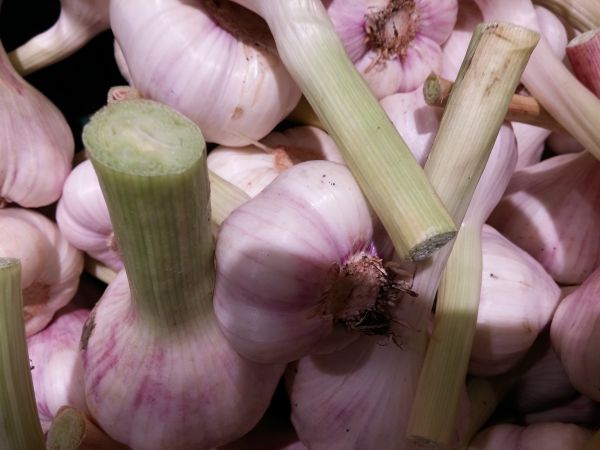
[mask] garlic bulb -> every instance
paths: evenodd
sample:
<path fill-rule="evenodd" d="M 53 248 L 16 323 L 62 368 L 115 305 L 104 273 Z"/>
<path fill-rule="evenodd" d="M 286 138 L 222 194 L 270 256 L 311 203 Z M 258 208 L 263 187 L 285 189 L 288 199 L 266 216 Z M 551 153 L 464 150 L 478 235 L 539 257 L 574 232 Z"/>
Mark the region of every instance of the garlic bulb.
<path fill-rule="evenodd" d="M 556 156 L 516 172 L 503 199 L 490 218 L 490 224 L 517 245 L 532 255 L 559 284 L 580 284 L 600 263 L 600 237 L 596 231 L 600 226 L 600 198 L 597 194 L 600 189 L 600 163 L 586 151 L 581 153 Z"/>
<path fill-rule="evenodd" d="M 32 368 L 31 372 L 42 429 L 47 432 L 55 415 L 63 405 L 69 405 L 77 408 L 82 411 L 87 411 L 84 392 L 83 377 L 83 370 L 80 354 L 79 344 L 84 324 L 89 315 L 89 310 L 78 308 L 69 308 L 60 312 L 47 328 L 28 338 L 27 343 L 29 356 Z"/>
<path fill-rule="evenodd" d="M 21 260 L 24 309 L 26 335 L 30 336 L 40 331 L 50 322 L 56 311 L 67 304 L 74 296 L 79 283 L 79 277 L 83 269 L 83 258 L 81 253 L 72 246 L 68 242 L 60 233 L 56 225 L 38 212 L 17 208 L 5 208 L 0 211 L 0 254 L 10 256 Z"/>
<path fill-rule="evenodd" d="M 516 364 L 525 354 L 541 331 L 550 321 L 560 297 L 560 289 L 538 262 L 491 227 L 485 225 L 482 232 L 483 268 L 480 304 L 469 369 L 469 373 L 477 375 L 491 375 L 505 372 Z"/>
<path fill-rule="evenodd" d="M 385 328 L 386 311 L 396 292 L 392 279 L 395 275 L 386 272 L 372 244 L 373 232 L 372 213 L 358 186 L 346 166 L 328 161 L 309 161 L 297 165 L 282 173 L 258 195 L 234 211 L 222 225 L 216 247 L 217 275 L 214 299 L 216 314 L 223 332 L 236 350 L 249 359 L 261 362 L 289 362 L 311 352 L 338 326 L 357 331 L 377 332 L 379 326 Z"/>
<path fill-rule="evenodd" d="M 300 92 L 277 56 L 272 39 L 264 22 L 252 13 L 227 1 L 196 2 L 173 0 L 115 0 L 109 3 L 111 27 L 125 58 L 133 86 L 142 92 L 143 96 L 167 104 L 199 124 L 206 141 L 235 146 L 246 145 L 265 136 L 290 112 L 300 98 Z"/>
<path fill-rule="evenodd" d="M 467 450 L 504 450 L 508 449 L 523 450 L 538 449 L 551 450 L 581 449 L 592 435 L 590 431 L 575 425 L 555 422 L 557 423 L 542 423 L 523 427 L 509 424 L 497 425 L 487 428 L 480 432 L 468 446 Z"/>
<path fill-rule="evenodd" d="M 2 87 L 2 96 L 0 100 L 0 123 L 2 127 L 0 134 L 0 206 L 12 201 L 26 207 L 37 207 L 47 205 L 57 200 L 61 193 L 63 183 L 71 168 L 71 162 L 74 152 L 74 143 L 71 131 L 61 112 L 42 94 L 18 75 L 9 61 L 2 45 L 0 43 L 0 83 Z"/>
<path fill-rule="evenodd" d="M 547 148 L 556 154 L 573 153 L 581 152 L 585 150 L 582 145 L 578 142 L 571 136 L 566 133 L 552 132 L 546 141 Z"/>
<path fill-rule="evenodd" d="M 551 327 L 551 335 L 552 343 L 562 362 L 572 383 L 578 390 L 596 401 L 600 401 L 600 362 L 597 357 L 597 348 L 596 343 L 599 337 L 599 330 L 597 324 L 600 313 L 600 306 L 597 300 L 600 291 L 600 268 L 597 268 L 583 283 L 580 287 L 565 298 L 560 304 L 554 316 Z"/>
<path fill-rule="evenodd" d="M 63 59 L 67 57 L 82 47 L 95 36 L 109 28 L 109 0 L 61 0 L 60 14 L 57 21 L 46 31 L 34 37 L 10 53 L 9 58 L 20 74 L 26 75 Z"/>
<path fill-rule="evenodd" d="M 242 147 L 229 147 L 221 146 L 217 147 L 210 152 L 207 159 L 207 163 L 210 170 L 238 187 L 252 197 L 256 195 L 283 171 L 302 161 L 325 159 L 343 164 L 343 160 L 335 144 L 328 134 L 315 127 L 306 126 L 290 128 L 282 132 L 273 132 L 266 136 L 259 144 Z"/>
<path fill-rule="evenodd" d="M 369 85 L 374 94 L 379 98 L 398 92 L 413 91 L 422 84 L 431 71 L 439 71 L 441 60 L 441 44 L 447 39 L 455 24 L 457 9 L 457 0 L 442 0 L 438 1 L 424 0 L 382 0 L 378 1 L 366 0 L 330 0 L 327 5 L 328 14 L 350 57 Z"/>
<path fill-rule="evenodd" d="M 58 203 L 56 213 L 56 219 L 58 226 L 65 237 L 73 246 L 83 251 L 115 271 L 120 270 L 123 266 L 114 234 L 107 207 L 96 174 L 90 161 L 86 160 L 75 167 L 68 176 L 63 188 L 63 194 Z"/>

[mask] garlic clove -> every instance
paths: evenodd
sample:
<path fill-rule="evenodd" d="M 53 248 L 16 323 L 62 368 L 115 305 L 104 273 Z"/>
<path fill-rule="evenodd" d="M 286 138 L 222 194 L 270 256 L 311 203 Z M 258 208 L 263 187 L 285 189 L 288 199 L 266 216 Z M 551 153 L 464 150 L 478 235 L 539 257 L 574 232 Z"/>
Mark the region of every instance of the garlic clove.
<path fill-rule="evenodd" d="M 86 160 L 75 167 L 69 175 L 63 187 L 63 194 L 58 203 L 56 213 L 56 220 L 59 228 L 67 240 L 75 247 L 83 251 L 115 271 L 120 270 L 123 266 L 114 235 L 107 206 L 103 196 L 97 176 L 90 161 Z"/>
<path fill-rule="evenodd" d="M 54 223 L 39 213 L 29 210 L 17 208 L 0 209 L 0 227 L 2 231 L 0 241 L 0 254 L 20 258 L 22 267 L 22 280 L 26 335 L 30 336 L 41 330 L 50 322 L 56 311 L 67 304 L 74 296 L 79 283 L 79 277 L 83 269 L 83 258 L 81 253 L 68 243 Z"/>
<path fill-rule="evenodd" d="M 526 353 L 540 332 L 550 321 L 560 297 L 560 289 L 538 262 L 491 227 L 484 225 L 482 232 L 483 268 L 480 303 L 469 368 L 469 373 L 476 375 L 493 375 L 505 372 L 516 364 Z"/>
<path fill-rule="evenodd" d="M 37 207 L 47 205 L 57 200 L 61 193 L 63 183 L 71 168 L 71 162 L 74 152 L 74 143 L 71 131 L 61 112 L 42 94 L 18 75 L 10 63 L 4 49 L 0 43 L 0 85 L 3 93 L 0 102 L 0 122 L 2 126 L 0 141 L 0 205 L 13 202 L 26 207 Z"/>
<path fill-rule="evenodd" d="M 37 402 L 38 412 L 44 433 L 48 431 L 55 415 L 63 405 L 70 405 L 82 411 L 87 411 L 84 392 L 83 371 L 79 346 L 83 326 L 89 315 L 89 310 L 76 308 L 70 308 L 61 311 L 45 329 L 27 339 L 27 343 L 29 356 L 32 368 L 31 374 Z"/>
<path fill-rule="evenodd" d="M 477 435 L 467 448 L 469 450 L 535 449 L 554 450 L 579 449 L 583 447 L 592 434 L 589 430 L 575 425 L 555 422 L 535 424 L 525 427 L 509 424 L 496 425 L 485 429 Z"/>
<path fill-rule="evenodd" d="M 490 223 L 509 239 L 537 259 L 556 281 L 563 284 L 580 284 L 600 263 L 600 239 L 596 231 L 600 225 L 600 197 L 596 194 L 600 189 L 600 163 L 588 152 L 576 154 L 559 155 L 518 171 L 514 175 L 504 197 L 490 218 Z"/>
<path fill-rule="evenodd" d="M 108 0 L 60 0 L 61 6 L 59 18 L 53 26 L 44 32 L 34 37 L 10 53 L 9 58 L 20 74 L 26 75 L 64 59 L 82 47 L 95 36 L 109 28 Z"/>
<path fill-rule="evenodd" d="M 273 132 L 268 135 L 259 144 L 242 147 L 231 147 L 219 146 L 212 150 L 207 157 L 207 163 L 210 170 L 246 192 L 251 198 L 256 195 L 283 171 L 302 161 L 315 160 L 328 160 L 343 163 L 343 160 L 335 144 L 328 134 L 318 128 L 309 126 L 303 126 L 288 129 L 282 132 Z"/>
<path fill-rule="evenodd" d="M 413 91 L 422 84 L 429 73 L 433 70 L 438 70 L 441 62 L 441 44 L 447 39 L 455 24 L 456 18 L 457 4 L 456 0 L 446 0 L 434 2 L 426 0 L 405 1 L 391 0 L 386 1 L 358 0 L 331 0 L 327 6 L 328 14 L 350 57 L 357 67 L 376 96 L 382 98 L 393 93 Z"/>
<path fill-rule="evenodd" d="M 600 401 L 600 376 L 600 362 L 597 357 L 596 346 L 599 330 L 597 326 L 598 317 L 600 317 L 600 308 L 597 300 L 600 288 L 600 268 L 597 268 L 583 283 L 580 287 L 565 298 L 560 304 L 554 316 L 551 327 L 551 335 L 552 343 L 562 362 L 572 383 L 578 390 L 596 401 Z"/>
<path fill-rule="evenodd" d="M 156 0 L 116 0 L 110 4 L 111 27 L 123 53 L 133 86 L 142 92 L 144 97 L 162 102 L 181 112 L 199 125 L 206 140 L 226 145 L 242 146 L 261 138 L 271 131 L 293 108 L 300 98 L 300 92 L 276 54 L 270 33 L 262 20 L 252 13 L 230 2 L 206 2 L 202 3 Z"/>
<path fill-rule="evenodd" d="M 547 148 L 556 154 L 573 153 L 581 152 L 585 150 L 582 145 L 573 138 L 573 137 L 566 133 L 552 132 L 546 141 Z"/>
<path fill-rule="evenodd" d="M 511 410 L 523 415 L 529 413 L 546 409 L 574 398 L 577 392 L 570 381 L 564 367 L 557 354 L 550 344 L 549 334 L 545 333 L 539 338 L 544 342 L 539 354 L 528 354 L 527 359 L 528 367 L 519 377 L 511 391 L 507 396 L 506 402 Z"/>

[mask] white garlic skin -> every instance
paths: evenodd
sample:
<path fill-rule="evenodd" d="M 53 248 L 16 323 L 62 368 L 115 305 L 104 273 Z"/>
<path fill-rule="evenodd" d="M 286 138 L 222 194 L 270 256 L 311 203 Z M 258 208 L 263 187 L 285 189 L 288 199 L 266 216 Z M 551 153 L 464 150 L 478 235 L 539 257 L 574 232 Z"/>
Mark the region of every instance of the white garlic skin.
<path fill-rule="evenodd" d="M 562 362 L 571 381 L 577 390 L 595 400 L 600 402 L 600 361 L 597 350 L 597 344 L 600 338 L 600 329 L 597 324 L 600 319 L 600 304 L 598 300 L 600 296 L 600 266 L 585 280 L 581 286 L 565 298 L 559 305 L 552 321 L 551 330 L 552 343 Z"/>
<path fill-rule="evenodd" d="M 123 54 L 133 86 L 142 92 L 143 96 L 169 105 L 198 124 L 206 141 L 225 145 L 242 146 L 262 138 L 293 109 L 300 97 L 300 91 L 289 75 L 273 48 L 262 43 L 270 40 L 266 26 L 260 28 L 255 17 L 250 18 L 250 12 L 240 18 L 240 23 L 253 27 L 251 31 L 257 35 L 256 40 L 246 43 L 219 26 L 202 10 L 213 2 L 203 5 L 193 1 L 161 0 L 114 0 L 110 5 L 111 26 Z M 220 2 L 215 8 L 242 9 L 228 2 Z"/>
<path fill-rule="evenodd" d="M 85 401 L 83 378 L 83 370 L 79 346 L 83 326 L 89 315 L 89 310 L 72 308 L 68 310 L 62 310 L 50 324 L 43 330 L 27 339 L 27 344 L 30 363 L 33 368 L 31 372 L 39 416 L 43 431 L 47 432 L 55 415 L 63 405 L 70 405 L 84 412 L 88 411 Z"/>
<path fill-rule="evenodd" d="M 399 92 L 409 92 L 418 88 L 432 71 L 438 72 L 441 62 L 441 45 L 448 37 L 456 22 L 457 0 L 414 0 L 415 13 L 397 13 L 396 18 L 389 21 L 385 27 L 388 33 L 404 35 L 406 30 L 414 28 L 414 35 L 406 45 L 404 55 L 392 54 L 378 61 L 378 51 L 369 45 L 367 34 L 367 17 L 383 10 L 396 0 L 333 0 L 327 3 L 327 12 L 350 58 L 364 78 L 371 90 L 378 99 Z"/>
<path fill-rule="evenodd" d="M 89 338 L 82 339 L 82 354 L 86 400 L 91 414 L 106 433 L 116 440 L 136 449 L 159 449 L 182 450 L 210 448 L 230 442 L 242 436 L 253 428 L 265 412 L 283 371 L 283 366 L 260 365 L 247 361 L 233 351 L 221 334 L 212 314 L 176 332 L 163 331 L 158 333 L 139 319 L 132 301 L 125 271 L 121 271 L 108 287 L 91 316 Z"/>
<path fill-rule="evenodd" d="M 50 322 L 56 311 L 69 303 L 76 293 L 83 268 L 83 255 L 62 236 L 56 224 L 37 212 L 19 208 L 5 208 L 0 211 L 0 254 L 21 259 L 21 268 L 26 335 L 30 336 L 41 330 Z"/>
<path fill-rule="evenodd" d="M 253 198 L 281 173 L 299 162 L 311 160 L 329 160 L 343 164 L 343 159 L 331 137 L 321 129 L 310 126 L 301 126 L 287 129 L 281 132 L 272 132 L 260 141 L 261 146 L 253 145 L 241 147 L 234 147 L 218 146 L 210 152 L 207 158 L 208 168 L 220 176 L 241 189 Z"/>
<path fill-rule="evenodd" d="M 86 160 L 75 167 L 68 176 L 63 188 L 63 194 L 57 205 L 56 216 L 57 223 L 63 235 L 73 246 L 83 251 L 115 271 L 120 270 L 123 266 L 120 255 L 118 251 L 108 210 L 96 173 L 90 160 Z"/>
<path fill-rule="evenodd" d="M 580 284 L 600 263 L 600 236 L 597 232 L 600 226 L 600 198 L 597 194 L 600 190 L 600 162 L 587 152 L 556 156 L 515 172 L 504 197 L 491 216 L 489 223 L 496 228 L 505 236 L 534 257 L 559 284 Z"/>
<path fill-rule="evenodd" d="M 469 373 L 476 375 L 493 375 L 505 372 L 516 364 L 526 353 L 540 332 L 550 321 L 560 297 L 560 289 L 538 262 L 491 227 L 484 225 L 482 233 L 483 266 L 481 296 L 476 328 L 469 368 Z"/>
<path fill-rule="evenodd" d="M 38 207 L 51 204 L 60 197 L 63 184 L 71 168 L 71 163 L 74 153 L 74 142 L 71 130 L 61 112 L 40 92 L 19 76 L 10 63 L 3 47 L 0 44 L 0 83 L 2 87 L 2 97 L 0 97 L 0 180 L 0 204 L 13 202 L 25 207 Z"/>
<path fill-rule="evenodd" d="M 318 314 L 321 296 L 331 281 L 332 267 L 338 267 L 354 254 L 369 249 L 373 236 L 373 224 L 372 213 L 358 186 L 346 166 L 328 161 L 309 161 L 297 165 L 282 173 L 258 195 L 234 211 L 221 226 L 216 248 L 217 275 L 214 298 L 215 312 L 224 334 L 236 350 L 251 360 L 268 363 L 292 361 L 313 350 L 333 330 L 333 317 Z"/>

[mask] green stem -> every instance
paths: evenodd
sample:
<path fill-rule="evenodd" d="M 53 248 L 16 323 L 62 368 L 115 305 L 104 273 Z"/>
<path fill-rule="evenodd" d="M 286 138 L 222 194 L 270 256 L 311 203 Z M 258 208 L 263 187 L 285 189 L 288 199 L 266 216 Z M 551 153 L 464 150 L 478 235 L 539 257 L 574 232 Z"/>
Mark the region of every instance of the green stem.
<path fill-rule="evenodd" d="M 211 221 L 216 227 L 220 226 L 223 222 L 231 213 L 231 212 L 251 198 L 243 191 L 213 172 L 209 171 L 211 194 L 210 198 L 211 202 Z"/>
<path fill-rule="evenodd" d="M 336 143 L 348 166 L 391 238 L 398 254 L 402 259 L 424 260 L 455 236 L 456 226 L 446 211 L 418 163 L 348 57 L 320 0 L 283 0 L 279 1 L 249 0 L 234 0 L 242 5 L 254 10 L 266 20 L 275 39 L 280 57 L 324 126 Z"/>
<path fill-rule="evenodd" d="M 425 436 L 427 441 L 446 445 L 451 443 L 454 438 L 461 390 L 464 385 L 474 336 L 481 290 L 482 257 L 481 242 L 481 223 L 464 224 L 459 231 L 444 271 L 438 291 L 433 332 L 429 342 L 418 385 L 409 428 L 418 439 Z"/>
<path fill-rule="evenodd" d="M 210 226 L 209 186 L 206 164 L 206 146 L 199 129 L 191 121 L 167 107 L 149 100 L 132 100 L 110 104 L 101 109 L 84 129 L 83 140 L 92 160 L 104 194 L 129 281 L 132 297 L 139 316 L 154 327 L 170 329 L 189 322 L 194 323 L 199 317 L 212 313 L 212 296 L 214 280 L 213 244 Z"/>
<path fill-rule="evenodd" d="M 426 172 L 456 223 L 462 223 L 524 68 L 539 38 L 539 34 L 524 28 L 504 23 L 482 23 L 476 28 L 450 96 L 428 159 L 425 165 Z M 444 301 L 448 317 L 436 314 L 436 341 L 426 354 L 427 364 L 421 374 L 406 434 L 412 439 L 432 445 L 442 444 L 448 439 L 448 428 L 455 412 L 447 408 L 458 402 L 456 384 L 466 371 L 465 354 L 464 341 L 444 342 L 458 332 L 458 327 L 470 325 L 470 329 L 461 330 L 467 340 L 473 331 L 473 297 L 478 285 L 468 286 L 457 284 L 451 298 Z M 435 293 L 450 250 L 435 255 L 431 263 L 418 268 L 413 287 L 420 295 L 421 301 L 415 304 L 416 311 L 411 315 L 416 329 L 423 329 L 432 309 Z M 446 353 L 451 348 L 462 359 L 451 365 Z M 445 412 L 450 411 L 447 417 L 436 411 L 436 421 L 430 418 L 431 413 L 443 403 Z M 472 265 L 477 258 L 459 253 L 456 257 Z M 467 234 L 465 246 L 456 250 L 461 252 L 473 245 L 473 236 Z M 468 289 L 468 299 L 461 299 L 462 289 Z M 442 372 L 432 371 L 432 367 L 446 367 Z M 449 386 L 443 387 L 447 375 L 451 381 Z M 460 309 L 465 307 L 465 301 L 470 304 L 464 314 Z M 448 395 L 444 389 L 455 389 Z M 440 352 L 439 344 L 447 346 Z M 455 370 L 451 375 L 446 370 Z M 477 274 L 481 278 L 481 268 Z"/>
<path fill-rule="evenodd" d="M 21 283 L 21 266 L 19 260 L 10 258 L 0 258 L 0 379 L 0 448 L 11 449 L 43 450 L 45 448 L 43 434 L 38 415 L 34 391 L 31 376 L 31 369 L 27 351 L 23 313 L 23 305 Z"/>

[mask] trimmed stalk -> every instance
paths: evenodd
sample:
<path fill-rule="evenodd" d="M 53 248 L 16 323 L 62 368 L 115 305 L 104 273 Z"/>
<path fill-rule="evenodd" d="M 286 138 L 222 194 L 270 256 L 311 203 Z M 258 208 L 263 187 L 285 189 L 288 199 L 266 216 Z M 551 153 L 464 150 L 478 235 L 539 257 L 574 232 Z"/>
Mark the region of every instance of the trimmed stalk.
<path fill-rule="evenodd" d="M 70 406 L 63 406 L 57 413 L 47 434 L 46 445 L 46 450 L 99 450 L 103 449 L 120 450 L 127 450 L 129 447 L 115 441 L 108 436 L 93 423 L 80 411 Z"/>
<path fill-rule="evenodd" d="M 514 94 L 511 99 L 505 119 L 509 121 L 513 121 L 541 127 L 554 131 L 565 132 L 562 127 L 539 103 L 536 99 L 530 96 Z M 437 75 L 433 74 L 427 78 L 423 88 L 425 100 L 428 105 L 444 108 L 447 103 L 453 84 L 454 83 Z"/>
<path fill-rule="evenodd" d="M 566 52 L 574 72 L 579 80 L 598 97 L 600 97 L 600 27 L 599 28 L 586 32 L 572 39 L 567 46 Z"/>
<path fill-rule="evenodd" d="M 545 37 L 538 44 L 522 77 L 522 81 L 526 88 L 569 134 L 573 136 L 588 151 L 600 160 L 600 99 L 595 96 L 584 86 L 577 79 L 554 53 Z M 501 20 L 509 22 L 535 30 L 539 28 L 533 6 L 529 0 L 507 0 L 500 2 L 493 0 L 474 0 L 481 10 L 485 20 Z"/>
<path fill-rule="evenodd" d="M 596 0 L 533 0 L 534 3 L 545 7 L 564 19 L 572 26 L 578 30 L 583 32 L 600 27 L 600 3 Z"/>
<path fill-rule="evenodd" d="M 262 0 L 234 0 L 256 12 L 266 20 L 275 39 L 279 55 L 326 129 L 335 141 L 352 173 L 390 236 L 400 257 L 414 261 L 426 259 L 455 236 L 456 227 L 419 165 L 348 57 L 333 27 L 321 2 L 317 0 L 288 0 L 275 2 Z"/>
<path fill-rule="evenodd" d="M 45 448 L 43 435 L 37 411 L 26 344 L 23 314 L 23 303 L 21 285 L 21 265 L 19 259 L 9 258 L 0 258 L 0 362 L 2 366 L 0 380 L 0 447 L 4 449 L 19 449 L 36 450 Z"/>
<path fill-rule="evenodd" d="M 116 275 L 116 272 L 108 267 L 104 264 L 88 255 L 85 255 L 84 260 L 84 270 L 99 280 L 107 284 L 113 281 Z"/>
<path fill-rule="evenodd" d="M 539 34 L 524 28 L 504 23 L 483 23 L 476 27 L 424 169 L 456 223 L 462 223 L 507 111 L 513 94 L 530 55 L 539 39 Z M 461 312 L 457 314 L 436 315 L 437 337 L 431 340 L 426 356 L 424 369 L 420 377 L 406 435 L 416 441 L 432 444 L 448 441 L 454 422 L 439 414 L 439 405 L 444 404 L 445 412 L 451 411 L 450 418 L 454 417 L 458 401 L 457 384 L 463 382 L 470 349 L 469 334 L 472 338 L 479 296 L 471 289 L 476 289 L 477 283 L 472 286 L 457 284 L 451 289 L 445 288 L 445 294 L 457 289 L 453 294 L 461 294 L 447 299 L 446 312 Z M 434 256 L 432 265 L 419 268 L 412 289 L 420 293 L 419 314 L 415 314 L 417 329 L 424 329 L 432 307 L 435 293 L 448 253 Z M 458 259 L 464 258 L 475 271 L 479 265 L 479 279 L 482 270 L 474 254 L 477 250 L 468 248 L 474 245 L 473 233 L 467 233 L 465 245 L 458 248 Z M 449 406 L 440 402 L 440 398 L 447 398 L 444 390 L 449 390 L 453 400 Z M 450 350 L 461 356 L 462 360 L 450 361 L 447 357 Z M 469 297 L 464 299 L 469 304 L 460 304 L 461 295 L 468 293 Z M 463 335 L 458 341 L 454 340 L 459 328 Z M 473 219 L 474 224 L 481 225 L 479 219 Z"/>

